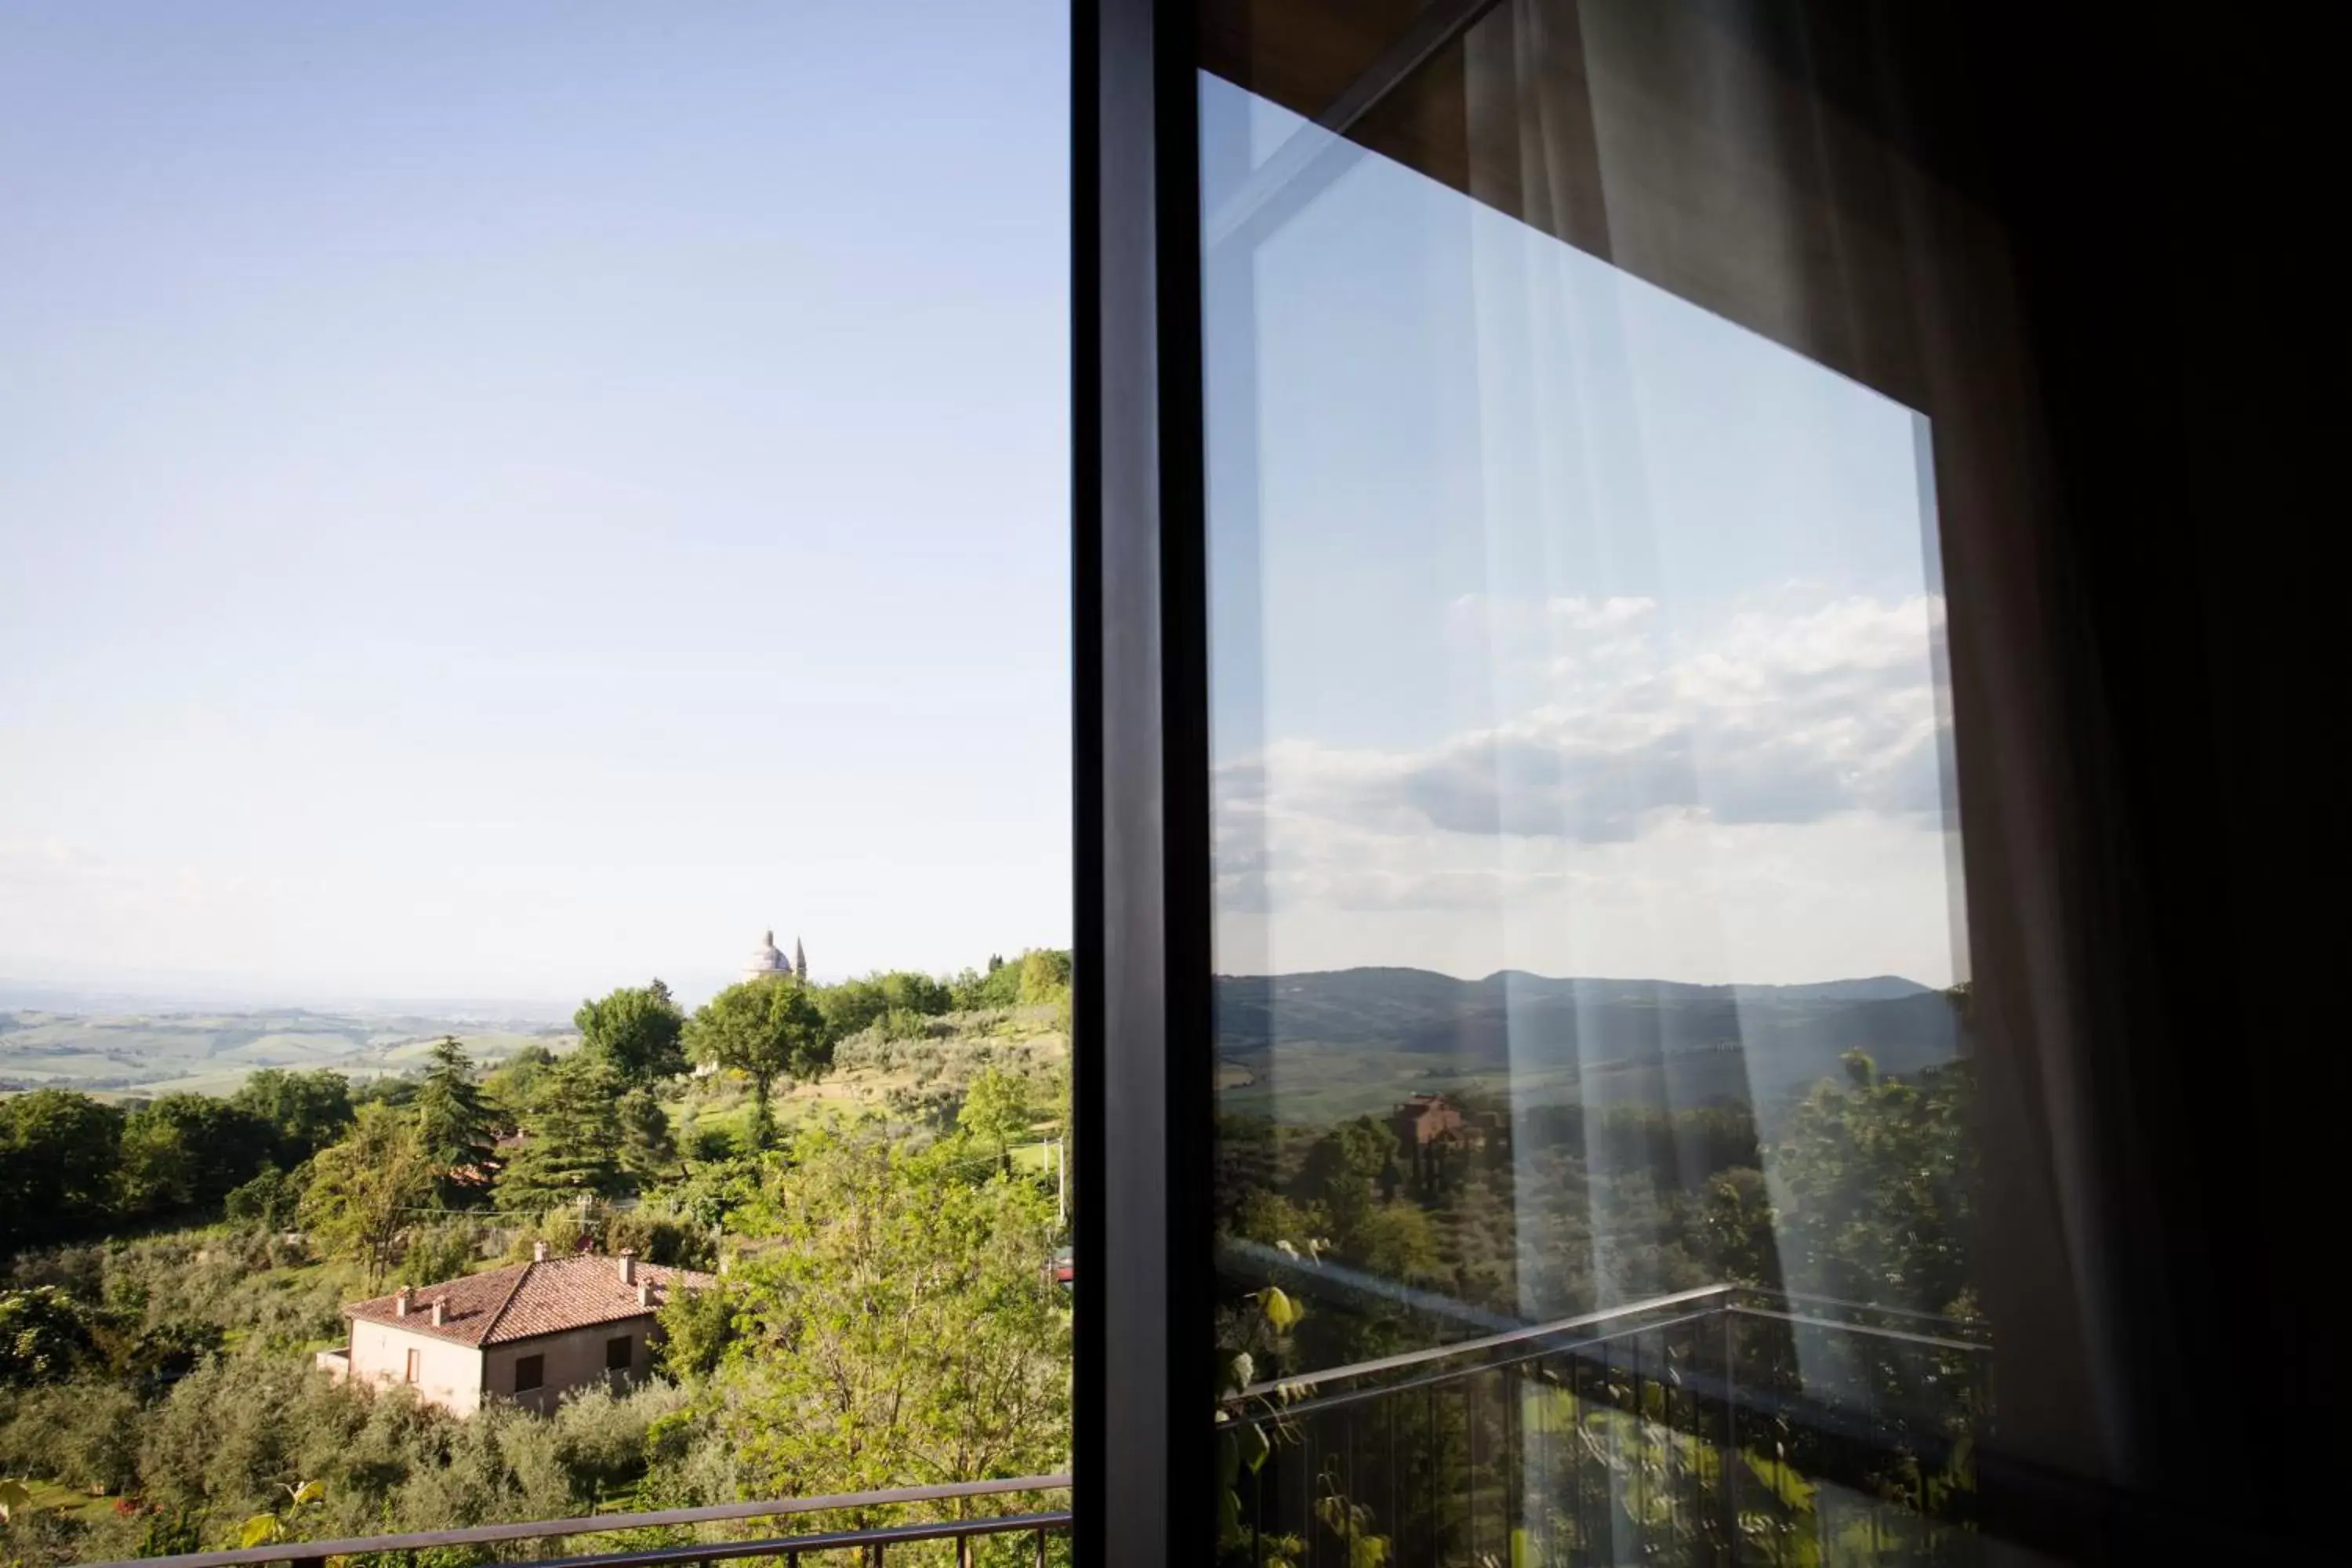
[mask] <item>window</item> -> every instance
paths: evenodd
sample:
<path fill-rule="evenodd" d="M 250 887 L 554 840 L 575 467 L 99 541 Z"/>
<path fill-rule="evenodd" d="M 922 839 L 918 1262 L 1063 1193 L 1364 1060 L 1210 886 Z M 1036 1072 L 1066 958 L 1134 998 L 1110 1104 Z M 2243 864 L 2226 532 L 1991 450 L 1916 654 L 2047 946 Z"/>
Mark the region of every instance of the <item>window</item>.
<path fill-rule="evenodd" d="M 406 1351 L 405 1357 L 404 1382 L 413 1384 L 421 1382 L 421 1351 L 413 1348 Z"/>
<path fill-rule="evenodd" d="M 608 1339 L 605 1347 L 605 1365 L 608 1371 L 625 1371 L 634 1367 L 634 1336 L 624 1335 Z"/>
<path fill-rule="evenodd" d="M 1081 1236 L 1080 1310 L 1099 1313 L 1080 1525 L 1115 1557 L 1757 1562 L 1894 1539 L 1895 1560 L 1982 1560 L 1995 1520 L 2037 1549 L 2101 1516 L 2111 1458 L 2125 1431 L 2226 1517 L 2232 1443 L 2196 1441 L 2195 1324 L 2258 1321 L 2238 1281 L 2287 1278 L 2266 1237 L 2307 1159 L 2256 1135 L 2289 1101 L 2201 1065 L 2194 1042 L 2236 1032 L 2227 949 L 2306 948 L 2308 930 L 2229 889 L 2284 864 L 2243 832 L 2269 793 L 2305 804 L 2290 841 L 2325 819 L 2272 691 L 2305 645 L 2265 608 L 2292 555 L 2229 538 L 2253 452 L 2292 443 L 2310 377 L 2273 379 L 2265 324 L 2319 296 L 2251 284 L 2288 252 L 2164 217 L 2155 176 L 2084 216 L 2098 124 L 2202 143 L 2168 95 L 2200 74 L 2191 49 L 2101 29 L 2049 52 L 1978 9 L 1597 1 L 1350 7 L 1312 0 L 1203 0 L 1194 27 L 1154 33 L 1155 7 L 1110 5 L 1079 101 L 1105 118 L 1082 174 L 1085 415 L 1081 557 L 1101 563 L 1080 646 L 1102 658 L 1081 819 L 1104 860 L 1082 970 L 1097 978 L 1080 1187 L 1109 1214 Z M 2342 1403 L 2261 1384 L 2230 1392 L 2233 1430 L 2316 1429 Z M 2168 297 L 2211 346 L 2196 372 L 2169 357 Z M 2168 516 L 2201 543 L 2154 559 L 2142 514 Z M 2268 188 L 2279 171 L 2231 143 L 2212 164 Z M 1198 1388 L 1212 1335 L 1227 1385 L 1213 1427 Z M 2082 107 L 2127 79 L 2130 112 Z M 2259 1310 L 2318 1318 L 2273 1288 Z M 2154 73 L 2114 76 L 2109 45 Z M 2260 386 L 2259 416 L 2218 393 Z M 2175 868 L 2159 822 L 2200 868 Z"/>
<path fill-rule="evenodd" d="M 541 1354 L 518 1357 L 514 1363 L 513 1391 L 519 1394 L 541 1388 L 544 1382 L 544 1356 Z"/>
<path fill-rule="evenodd" d="M 1482 1538 L 1560 1551 L 1619 1481 L 1593 1447 L 1658 1442 L 1664 1495 L 1696 1498 L 1717 1449 L 1678 1447 L 1639 1413 L 1665 1390 L 1705 1407 L 1673 1432 L 1748 1442 L 1723 1388 L 1785 1386 L 1854 1416 L 1901 1403 L 1935 1434 L 1924 1464 L 1962 1463 L 1984 1352 L 1972 1309 L 1958 983 L 1968 973 L 1950 872 L 1959 855 L 1944 717 L 1930 424 L 1916 411 L 1412 166 L 1334 138 L 1297 112 L 1212 72 L 1201 77 L 1217 1104 L 1219 1344 L 1239 1367 L 1226 1412 L 1272 1446 L 1241 1498 L 1245 1530 L 1282 1534 L 1309 1502 L 1343 1498 L 1354 1532 L 1475 1555 Z M 1780 1340 L 1734 1314 L 1829 1299 L 1937 1326 L 1937 1352 L 1859 1321 Z M 1525 1496 L 1484 1516 L 1400 1480 L 1410 1466 L 1509 1469 Z M 1629 1557 L 1719 1526 L 1721 1507 L 1599 1527 Z M 1906 1134 L 1917 1187 L 1879 1187 L 1836 1149 Z M 1595 1348 L 1551 1357 L 1446 1347 L 1564 1323 Z M 1452 68 L 1514 46 L 1499 11 Z M 1811 1479 L 1868 1492 L 1872 1470 L 1841 1456 Z M 1875 1240 L 1821 1233 L 1813 1205 L 1853 1216 Z"/>

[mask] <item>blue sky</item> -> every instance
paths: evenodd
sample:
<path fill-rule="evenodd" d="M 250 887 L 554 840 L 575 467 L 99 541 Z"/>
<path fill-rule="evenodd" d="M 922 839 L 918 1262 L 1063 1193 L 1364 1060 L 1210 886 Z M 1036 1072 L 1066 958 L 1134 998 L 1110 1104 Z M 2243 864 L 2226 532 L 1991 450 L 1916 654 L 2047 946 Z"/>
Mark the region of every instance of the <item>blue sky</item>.
<path fill-rule="evenodd" d="M 337 995 L 564 997 L 660 973 L 689 987 L 724 978 L 767 925 L 804 936 L 820 973 L 903 964 L 944 969 L 1067 936 L 1066 25 L 1060 6 L 796 4 L 19 4 L 0 14 L 0 978 Z"/>
<path fill-rule="evenodd" d="M 1260 241 L 1238 238 L 1209 257 L 1210 470 L 1221 850 L 1220 968 L 1256 973 L 1396 963 L 1477 976 L 1496 970 L 1762 984 L 1893 973 L 1937 984 L 1960 974 L 1935 648 L 1941 631 L 1925 473 L 1931 435 L 1914 411 L 1385 159 L 1359 151 L 1334 182 Z M 1206 158 L 1211 234 L 1301 129 L 1297 118 L 1212 78 L 1202 84 Z"/>

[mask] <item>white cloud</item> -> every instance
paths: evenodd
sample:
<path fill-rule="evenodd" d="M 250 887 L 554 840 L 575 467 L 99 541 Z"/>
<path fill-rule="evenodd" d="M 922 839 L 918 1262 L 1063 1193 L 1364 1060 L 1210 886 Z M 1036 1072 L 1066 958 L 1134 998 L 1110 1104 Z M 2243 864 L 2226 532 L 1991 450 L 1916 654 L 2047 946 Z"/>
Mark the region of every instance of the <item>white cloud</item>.
<path fill-rule="evenodd" d="M 1453 629 L 1475 658 L 1482 650 L 1507 719 L 1407 750 L 1340 747 L 1294 736 L 1220 769 L 1216 781 L 1220 908 L 1228 921 L 1269 921 L 1297 935 L 1309 913 L 1417 920 L 1426 946 L 1458 942 L 1465 915 L 1484 910 L 1524 938 L 1614 920 L 1665 922 L 1656 942 L 1604 943 L 1664 978 L 1731 962 L 1665 929 L 1701 923 L 1718 932 L 1797 919 L 1843 948 L 1808 956 L 1774 938 L 1775 969 L 1818 967 L 1795 978 L 1862 972 L 1856 940 L 1893 968 L 1869 932 L 1898 933 L 1906 970 L 1930 978 L 1948 967 L 1939 704 L 1934 684 L 1943 606 L 1934 597 L 1805 599 L 1800 590 L 1738 609 L 1706 628 L 1673 628 L 1652 600 L 1457 601 Z M 1455 966 L 1473 972 L 1503 965 L 1511 942 L 1496 934 Z M 1318 963 L 1376 961 L 1318 952 Z M 1770 979 L 1752 970 L 1718 978 Z"/>

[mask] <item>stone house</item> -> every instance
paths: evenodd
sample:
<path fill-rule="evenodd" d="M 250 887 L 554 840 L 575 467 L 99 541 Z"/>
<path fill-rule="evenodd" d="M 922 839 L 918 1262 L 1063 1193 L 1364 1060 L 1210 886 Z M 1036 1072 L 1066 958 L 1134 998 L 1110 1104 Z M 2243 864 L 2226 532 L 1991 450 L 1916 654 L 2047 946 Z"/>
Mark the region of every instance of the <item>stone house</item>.
<path fill-rule="evenodd" d="M 396 1293 L 344 1307 L 352 1329 L 346 1348 L 319 1352 L 318 1364 L 335 1377 L 386 1387 L 406 1384 L 425 1401 L 465 1416 L 495 1396 L 542 1412 L 552 1411 L 565 1393 L 599 1383 L 620 1386 L 646 1374 L 657 1310 L 675 1290 L 694 1291 L 713 1282 L 710 1275 L 637 1262 L 633 1252 L 550 1258 L 545 1243 L 538 1243 L 532 1261 L 425 1287 L 404 1287 Z"/>

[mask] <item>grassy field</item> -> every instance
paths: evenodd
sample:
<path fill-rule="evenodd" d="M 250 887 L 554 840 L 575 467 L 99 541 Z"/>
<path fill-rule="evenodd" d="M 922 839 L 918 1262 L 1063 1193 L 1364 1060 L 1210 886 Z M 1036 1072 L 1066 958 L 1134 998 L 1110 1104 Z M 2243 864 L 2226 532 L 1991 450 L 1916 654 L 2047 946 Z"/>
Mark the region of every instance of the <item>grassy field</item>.
<path fill-rule="evenodd" d="M 887 1041 L 870 1032 L 840 1043 L 833 1068 L 817 1080 L 778 1089 L 771 1109 L 779 1127 L 788 1130 L 834 1111 L 878 1110 L 907 1122 L 945 1130 L 965 1089 L 982 1069 L 992 1066 L 1034 1084 L 1041 1097 L 1067 1065 L 1068 1043 L 1052 1006 L 948 1015 L 931 1021 L 929 1032 L 918 1038 Z M 726 1077 L 695 1080 L 670 1110 L 680 1147 L 690 1149 L 698 1136 L 721 1131 L 740 1145 L 748 1137 L 753 1110 L 748 1087 Z"/>
<path fill-rule="evenodd" d="M 408 1016 L 389 1018 L 289 1010 L 266 1013 L 182 1013 L 89 1016 L 21 1011 L 0 1013 L 0 1089 L 63 1086 L 100 1094 L 232 1093 L 249 1073 L 262 1068 L 331 1068 L 360 1080 L 419 1068 L 436 1039 L 455 1034 L 476 1060 L 492 1065 L 532 1043 L 561 1049 L 573 1038 L 567 1029 Z"/>

